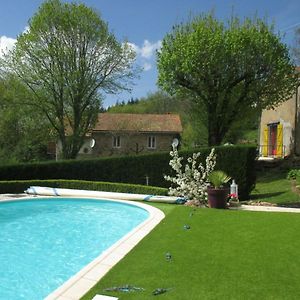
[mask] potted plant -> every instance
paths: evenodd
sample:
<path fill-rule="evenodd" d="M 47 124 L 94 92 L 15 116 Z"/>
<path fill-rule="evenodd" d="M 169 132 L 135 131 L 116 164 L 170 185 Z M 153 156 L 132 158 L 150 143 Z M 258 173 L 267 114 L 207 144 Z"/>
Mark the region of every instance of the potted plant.
<path fill-rule="evenodd" d="M 223 209 L 227 207 L 227 200 L 229 192 L 229 187 L 225 186 L 231 178 L 230 176 L 229 176 L 224 172 L 220 170 L 216 170 L 211 172 L 208 178 L 210 183 L 210 187 L 209 185 L 207 189 L 208 199 L 208 203 L 209 207 L 214 208 L 223 208 Z"/>

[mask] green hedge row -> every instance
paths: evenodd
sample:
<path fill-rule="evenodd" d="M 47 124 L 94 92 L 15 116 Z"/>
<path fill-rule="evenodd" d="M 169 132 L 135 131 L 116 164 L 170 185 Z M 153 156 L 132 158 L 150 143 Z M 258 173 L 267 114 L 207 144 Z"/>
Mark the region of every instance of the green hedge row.
<path fill-rule="evenodd" d="M 114 192 L 135 193 L 140 194 L 163 195 L 167 195 L 168 190 L 165 188 L 155 187 L 142 185 L 126 184 L 121 183 L 99 182 L 92 181 L 70 180 L 19 180 L 15 181 L 0 181 L 0 194 L 13 193 L 23 193 L 28 187 L 33 186 L 40 186 L 58 188 L 67 188 L 98 191 Z"/>
<path fill-rule="evenodd" d="M 170 156 L 168 152 L 157 152 L 157 153 L 134 156 L 130 156 L 103 158 L 88 160 L 76 160 L 45 162 L 26 164 L 9 165 L 0 167 L 0 180 L 1 180 L 64 179 L 129 183 L 136 184 L 145 184 L 148 176 L 150 186 L 169 187 L 169 182 L 165 181 L 163 176 L 166 174 L 172 174 L 169 164 Z M 217 164 L 216 169 L 220 169 L 228 173 L 231 177 L 235 179 L 239 186 L 240 199 L 247 199 L 250 192 L 254 187 L 256 178 L 255 173 L 255 166 L 256 148 L 251 146 L 222 146 L 216 147 L 217 159 Z M 208 148 L 204 148 L 197 150 L 202 153 L 201 157 L 203 161 L 211 150 Z M 180 151 L 180 155 L 186 157 L 191 156 L 194 151 Z"/>

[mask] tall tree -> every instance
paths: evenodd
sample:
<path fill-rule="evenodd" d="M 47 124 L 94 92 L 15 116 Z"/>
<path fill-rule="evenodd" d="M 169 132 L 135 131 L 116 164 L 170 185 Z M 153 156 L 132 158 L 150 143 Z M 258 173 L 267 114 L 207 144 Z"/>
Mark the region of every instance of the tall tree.
<path fill-rule="evenodd" d="M 15 162 L 24 162 L 42 160 L 49 158 L 47 154 L 47 143 L 54 138 L 51 134 L 50 125 L 47 119 L 38 111 L 31 106 L 24 105 L 24 100 L 32 94 L 14 78 L 8 78 L 0 80 L 0 164 Z"/>
<path fill-rule="evenodd" d="M 134 71 L 132 65 L 136 55 L 128 44 L 117 41 L 114 35 L 108 31 L 108 26 L 100 17 L 98 13 L 82 4 L 68 3 L 63 3 L 58 0 L 49 0 L 44 2 L 29 22 L 29 29 L 19 36 L 15 48 L 4 58 L 2 70 L 12 73 L 21 79 L 24 84 L 33 92 L 34 105 L 43 112 L 53 126 L 62 145 L 62 158 L 75 158 L 83 143 L 83 138 L 94 123 L 101 105 L 102 96 L 99 92 L 114 93 L 128 89 L 128 85 L 134 77 Z"/>
<path fill-rule="evenodd" d="M 208 145 L 216 145 L 220 144 L 233 123 L 237 120 L 246 116 L 248 108 L 256 107 L 260 109 L 273 106 L 289 98 L 295 90 L 296 80 L 294 68 L 290 58 L 287 46 L 282 43 L 280 37 L 273 32 L 273 27 L 268 25 L 265 21 L 258 18 L 241 20 L 233 16 L 227 23 L 217 20 L 211 13 L 193 18 L 190 22 L 174 26 L 172 32 L 166 35 L 162 43 L 162 47 L 158 55 L 158 65 L 159 75 L 158 82 L 160 87 L 172 94 L 179 93 L 189 94 L 200 110 L 207 112 Z"/>

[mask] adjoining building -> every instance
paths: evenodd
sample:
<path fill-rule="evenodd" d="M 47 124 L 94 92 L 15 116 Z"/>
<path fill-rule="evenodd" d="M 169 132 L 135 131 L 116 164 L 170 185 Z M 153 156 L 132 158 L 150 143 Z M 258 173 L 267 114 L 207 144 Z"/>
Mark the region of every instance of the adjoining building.
<path fill-rule="evenodd" d="M 96 124 L 87 137 L 79 153 L 79 157 L 92 157 L 136 154 L 159 151 L 170 151 L 172 143 L 175 139 L 179 141 L 182 131 L 182 126 L 180 116 L 176 114 L 128 114 L 100 113 Z"/>
<path fill-rule="evenodd" d="M 300 100 L 299 96 L 300 92 L 300 87 L 298 87 L 295 92 L 292 98 L 282 103 L 274 109 L 264 110 L 262 112 L 260 126 L 260 138 L 259 153 L 261 157 L 269 157 L 276 158 L 285 157 L 291 155 L 300 155 L 300 109 L 299 105 Z"/>

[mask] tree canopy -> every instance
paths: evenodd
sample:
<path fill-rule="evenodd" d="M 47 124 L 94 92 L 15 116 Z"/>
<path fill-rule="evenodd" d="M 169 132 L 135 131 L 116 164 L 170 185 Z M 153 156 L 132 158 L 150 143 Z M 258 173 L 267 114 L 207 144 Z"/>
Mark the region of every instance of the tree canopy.
<path fill-rule="evenodd" d="M 30 89 L 33 95 L 32 100 L 29 104 L 33 105 L 45 115 L 55 130 L 62 145 L 62 157 L 67 158 L 75 158 L 83 143 L 83 138 L 94 123 L 101 105 L 102 93 L 115 93 L 126 90 L 134 77 L 133 62 L 135 58 L 135 54 L 130 46 L 125 42 L 119 42 L 108 29 L 108 25 L 102 20 L 98 13 L 82 4 L 70 3 L 63 3 L 58 0 L 48 0 L 41 5 L 38 11 L 29 22 L 28 30 L 19 36 L 15 48 L 2 61 L 2 71 L 15 75 Z"/>
<path fill-rule="evenodd" d="M 51 135 L 50 125 L 47 119 L 43 117 L 42 113 L 35 110 L 35 108 L 31 106 L 23 105 L 24 100 L 31 96 L 30 92 L 14 78 L 7 78 L 3 80 L 0 79 L 0 164 L 35 161 L 48 159 L 47 148 L 48 141 L 54 139 Z"/>
<path fill-rule="evenodd" d="M 172 31 L 164 37 L 161 49 L 158 53 L 158 68 L 159 74 L 158 83 L 161 88 L 172 94 L 182 93 L 191 97 L 192 101 L 197 104 L 199 111 L 206 112 L 206 121 L 208 132 L 208 145 L 217 145 L 221 143 L 226 134 L 234 123 L 247 115 L 247 110 L 255 108 L 260 109 L 274 106 L 287 99 L 295 92 L 296 80 L 294 66 L 291 60 L 287 46 L 281 42 L 281 37 L 273 32 L 273 27 L 268 25 L 266 21 L 258 18 L 241 20 L 233 16 L 227 23 L 217 20 L 212 13 L 193 18 L 190 22 L 174 26 Z"/>

